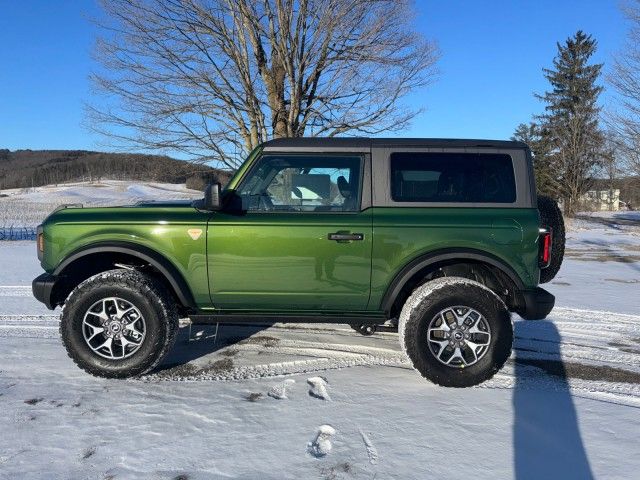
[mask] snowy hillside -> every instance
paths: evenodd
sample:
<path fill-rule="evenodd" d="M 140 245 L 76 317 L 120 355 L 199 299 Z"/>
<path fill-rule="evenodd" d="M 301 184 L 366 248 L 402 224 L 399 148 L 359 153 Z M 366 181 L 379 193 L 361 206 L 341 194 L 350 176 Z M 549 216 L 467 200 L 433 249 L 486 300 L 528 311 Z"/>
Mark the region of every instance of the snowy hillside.
<path fill-rule="evenodd" d="M 7 197 L 2 200 L 12 200 L 30 203 L 83 203 L 87 205 L 107 205 L 131 203 L 143 199 L 151 199 L 196 198 L 202 196 L 202 192 L 187 189 L 185 185 L 177 184 L 123 181 L 119 180 L 102 180 L 91 183 L 71 183 L 59 185 L 51 185 L 27 189 L 12 189 L 2 191 Z"/>
<path fill-rule="evenodd" d="M 44 217 L 59 205 L 64 204 L 81 203 L 86 206 L 107 206 L 131 204 L 143 200 L 192 199 L 202 198 L 202 192 L 188 189 L 184 185 L 148 182 L 139 182 L 112 180 L 103 180 L 98 182 L 88 183 L 69 183 L 55 186 L 51 185 L 26 189 L 10 189 L 2 192 L 6 197 L 0 197 L 0 227 L 7 227 L 11 226 L 26 227 L 34 226 L 41 222 Z"/>
<path fill-rule="evenodd" d="M 557 305 L 546 321 L 524 321 L 516 317 L 514 351 L 506 366 L 490 381 L 471 389 L 447 389 L 428 383 L 410 368 L 400 351 L 396 333 L 381 333 L 365 338 L 343 325 L 277 325 L 270 327 L 221 326 L 216 339 L 214 327 L 188 327 L 185 322 L 175 348 L 160 368 L 139 380 L 120 381 L 95 379 L 78 369 L 66 355 L 58 336 L 58 312 L 50 312 L 32 298 L 29 283 L 40 271 L 33 242 L 0 242 L 0 441 L 0 478 L 191 479 L 459 479 L 636 478 L 640 467 L 640 294 L 640 213 L 587 215 L 571 223 L 565 262 L 558 277 L 545 286 L 557 296 Z"/>

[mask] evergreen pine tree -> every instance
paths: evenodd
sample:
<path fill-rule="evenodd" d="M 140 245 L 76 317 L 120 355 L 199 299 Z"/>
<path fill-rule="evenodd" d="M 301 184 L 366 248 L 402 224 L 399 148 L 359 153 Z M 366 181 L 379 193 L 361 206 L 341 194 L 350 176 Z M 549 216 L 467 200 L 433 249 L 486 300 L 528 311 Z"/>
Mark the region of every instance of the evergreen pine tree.
<path fill-rule="evenodd" d="M 550 151 L 548 137 L 538 123 L 534 122 L 528 124 L 522 123 L 518 125 L 511 139 L 526 143 L 531 149 L 535 174 L 537 192 L 544 195 L 555 197 L 559 189 L 556 173 L 552 166 L 553 157 L 550 155 Z"/>
<path fill-rule="evenodd" d="M 589 62 L 597 47 L 597 40 L 579 30 L 573 37 L 567 39 L 564 44 L 557 43 L 558 52 L 553 62 L 553 68 L 544 70 L 544 75 L 551 85 L 551 89 L 543 94 L 535 95 L 545 103 L 545 113 L 538 117 L 542 134 L 549 150 L 548 166 L 549 172 L 555 179 L 555 196 L 563 202 L 565 215 L 573 215 L 578 207 L 580 196 L 589 189 L 593 173 L 600 160 L 602 147 L 604 139 L 599 127 L 599 113 L 598 98 L 603 88 L 596 84 L 601 72 L 602 64 L 590 64 Z"/>

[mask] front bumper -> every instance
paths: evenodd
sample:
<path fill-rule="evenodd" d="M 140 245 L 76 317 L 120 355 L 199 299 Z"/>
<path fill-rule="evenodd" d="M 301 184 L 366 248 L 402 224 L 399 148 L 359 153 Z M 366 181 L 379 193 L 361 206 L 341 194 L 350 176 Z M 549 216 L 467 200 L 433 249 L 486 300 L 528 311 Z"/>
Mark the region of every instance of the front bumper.
<path fill-rule="evenodd" d="M 555 298 L 552 294 L 540 287 L 529 290 L 524 290 L 519 292 L 519 307 L 516 311 L 521 317 L 527 320 L 543 319 L 550 313 L 554 306 L 555 302 Z"/>
<path fill-rule="evenodd" d="M 52 310 L 57 306 L 53 301 L 52 293 L 58 277 L 47 273 L 44 273 L 34 279 L 32 283 L 32 290 L 34 297 L 45 305 L 48 309 Z"/>

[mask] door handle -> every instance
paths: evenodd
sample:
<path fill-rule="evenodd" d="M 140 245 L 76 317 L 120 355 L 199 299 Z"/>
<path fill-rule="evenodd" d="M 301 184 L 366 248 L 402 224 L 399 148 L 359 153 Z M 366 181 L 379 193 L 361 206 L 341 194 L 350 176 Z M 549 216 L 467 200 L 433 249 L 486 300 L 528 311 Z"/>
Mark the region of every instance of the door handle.
<path fill-rule="evenodd" d="M 337 232 L 333 233 L 328 233 L 328 240 L 341 241 L 360 241 L 364 239 L 364 235 L 361 233 L 348 233 Z"/>

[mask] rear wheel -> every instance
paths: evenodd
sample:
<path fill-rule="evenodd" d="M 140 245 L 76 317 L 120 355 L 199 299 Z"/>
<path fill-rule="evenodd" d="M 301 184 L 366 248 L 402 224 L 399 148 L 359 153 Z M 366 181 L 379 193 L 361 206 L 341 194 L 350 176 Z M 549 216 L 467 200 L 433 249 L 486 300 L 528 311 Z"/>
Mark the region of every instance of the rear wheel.
<path fill-rule="evenodd" d="M 178 329 L 178 316 L 175 303 L 161 284 L 138 272 L 127 270 L 112 270 L 94 276 L 83 282 L 71 293 L 64 306 L 61 318 L 60 329 L 61 337 L 69 355 L 79 367 L 93 375 L 112 378 L 124 378 L 140 375 L 154 368 L 162 359 L 173 345 Z"/>
<path fill-rule="evenodd" d="M 443 277 L 426 283 L 413 292 L 402 309 L 399 324 L 399 334 L 401 345 L 414 367 L 422 376 L 440 385 L 450 387 L 464 387 L 476 385 L 492 377 L 505 363 L 511 352 L 513 331 L 509 312 L 500 297 L 478 282 L 458 277 Z"/>

